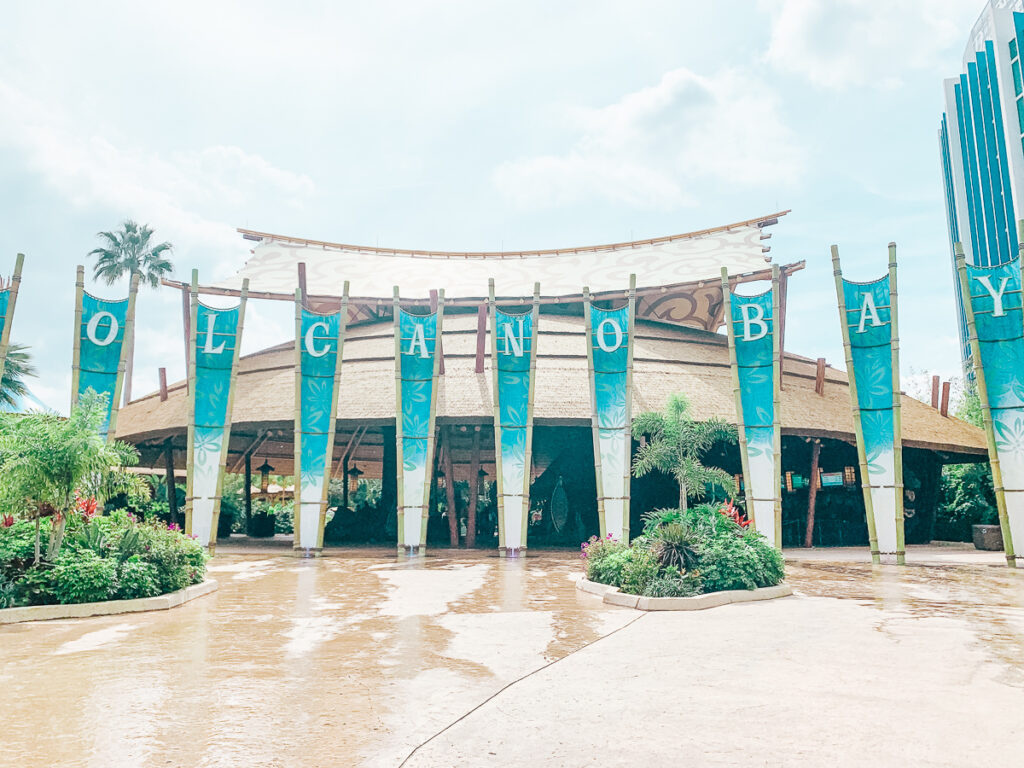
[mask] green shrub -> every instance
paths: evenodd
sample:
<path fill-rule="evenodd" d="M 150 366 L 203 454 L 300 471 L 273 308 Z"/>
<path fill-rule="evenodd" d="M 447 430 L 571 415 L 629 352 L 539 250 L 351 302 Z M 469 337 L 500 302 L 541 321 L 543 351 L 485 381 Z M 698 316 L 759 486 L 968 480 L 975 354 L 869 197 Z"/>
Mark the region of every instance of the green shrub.
<path fill-rule="evenodd" d="M 630 594 L 643 594 L 648 585 L 657 577 L 662 569 L 657 557 L 649 548 L 641 544 L 632 546 L 628 551 L 628 556 L 622 568 L 620 586 L 621 591 Z"/>
<path fill-rule="evenodd" d="M 117 565 L 115 560 L 101 557 L 91 550 L 84 550 L 76 552 L 69 551 L 59 555 L 50 574 L 53 593 L 59 603 L 65 604 L 97 602 L 111 599 L 118 590 Z"/>
<path fill-rule="evenodd" d="M 117 595 L 118 599 L 129 599 L 150 597 L 160 595 L 160 585 L 158 569 L 153 564 L 141 561 L 136 555 L 122 563 L 119 570 Z"/>
<path fill-rule="evenodd" d="M 659 527 L 652 532 L 652 541 L 651 548 L 663 568 L 681 571 L 687 571 L 696 567 L 699 559 L 702 542 L 702 537 L 681 520 L 675 520 Z"/>
<path fill-rule="evenodd" d="M 34 558 L 35 538 L 35 521 L 20 520 L 7 527 L 0 527 L 0 575 L 12 580 L 30 567 Z M 49 520 L 41 522 L 41 538 L 45 541 L 49 534 Z"/>
<path fill-rule="evenodd" d="M 14 598 L 13 605 L 35 605 L 52 604 L 58 601 L 54 593 L 53 584 L 52 569 L 44 565 L 28 568 L 15 583 L 13 591 Z"/>
<path fill-rule="evenodd" d="M 581 557 L 586 559 L 586 578 L 592 581 L 615 586 L 620 586 L 622 569 L 629 555 L 629 546 L 610 538 L 600 539 L 595 536 L 582 545 Z"/>
<path fill-rule="evenodd" d="M 687 597 L 699 595 L 703 592 L 701 575 L 696 571 L 692 571 L 685 574 L 665 572 L 649 582 L 641 595 L 648 597 Z"/>

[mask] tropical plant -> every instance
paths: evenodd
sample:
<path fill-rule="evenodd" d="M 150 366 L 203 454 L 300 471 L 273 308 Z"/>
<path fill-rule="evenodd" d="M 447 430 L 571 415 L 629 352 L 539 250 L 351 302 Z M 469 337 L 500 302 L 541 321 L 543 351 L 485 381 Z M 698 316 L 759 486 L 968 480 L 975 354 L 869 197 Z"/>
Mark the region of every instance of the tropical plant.
<path fill-rule="evenodd" d="M 125 219 L 119 231 L 103 231 L 96 234 L 103 244 L 89 252 L 88 256 L 95 256 L 94 278 L 111 285 L 126 275 L 138 273 L 141 281 L 154 288 L 159 285 L 160 279 L 170 274 L 173 269 L 173 263 L 166 258 L 173 248 L 171 242 L 152 243 L 153 230 L 147 225 L 140 225 L 131 219 Z"/>
<path fill-rule="evenodd" d="M 716 442 L 736 440 L 736 426 L 718 418 L 701 421 L 692 418 L 689 401 L 684 395 L 676 394 L 670 398 L 664 413 L 644 412 L 634 419 L 632 431 L 635 439 L 646 438 L 634 457 L 633 476 L 641 477 L 657 470 L 673 477 L 679 485 L 679 508 L 685 510 L 689 498 L 702 498 L 708 485 L 719 485 L 729 495 L 735 494 L 735 485 L 731 475 L 719 468 L 703 466 L 702 457 Z"/>
<path fill-rule="evenodd" d="M 26 345 L 16 344 L 9 344 L 2 377 L 0 380 L 0 405 L 13 409 L 16 405 L 18 400 L 29 394 L 25 379 L 29 377 L 36 377 L 37 373 Z"/>
<path fill-rule="evenodd" d="M 89 499 L 101 504 L 107 499 L 122 493 L 132 497 L 148 496 L 148 487 L 141 477 L 126 470 L 138 462 L 138 454 L 134 447 L 118 441 L 108 442 L 99 432 L 106 417 L 107 397 L 88 389 L 79 399 L 77 406 L 68 418 L 46 413 L 22 415 L 7 414 L 0 417 L 0 502 L 5 510 L 35 520 L 37 533 L 34 560 L 37 564 L 42 560 L 39 544 L 39 522 L 42 517 L 52 517 L 45 560 L 53 561 L 60 552 L 67 524 L 84 500 L 87 505 L 80 510 L 88 515 Z"/>

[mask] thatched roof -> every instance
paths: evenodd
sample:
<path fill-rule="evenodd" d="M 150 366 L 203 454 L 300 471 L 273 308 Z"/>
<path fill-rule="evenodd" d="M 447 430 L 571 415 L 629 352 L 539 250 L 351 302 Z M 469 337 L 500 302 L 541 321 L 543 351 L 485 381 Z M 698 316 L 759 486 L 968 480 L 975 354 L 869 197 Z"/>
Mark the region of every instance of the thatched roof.
<path fill-rule="evenodd" d="M 685 393 L 697 418 L 717 416 L 734 422 L 735 416 L 727 343 L 723 335 L 637 320 L 634 360 L 634 413 L 663 408 L 672 393 Z M 234 405 L 231 468 L 248 445 L 264 430 L 273 430 L 264 447 L 279 474 L 290 472 L 294 397 L 294 346 L 289 343 L 241 358 Z M 336 454 L 340 457 L 356 427 L 393 424 L 395 413 L 394 340 L 390 321 L 351 328 L 345 342 Z M 535 419 L 537 425 L 589 425 L 590 408 L 585 334 L 582 317 L 541 314 L 539 326 Z M 854 440 L 850 401 L 845 373 L 828 367 L 823 396 L 815 393 L 816 365 L 811 359 L 786 354 L 782 398 L 782 434 Z M 461 426 L 490 425 L 493 417 L 489 354 L 483 374 L 474 373 L 477 317 L 458 313 L 444 318 L 443 346 L 446 372 L 439 385 L 438 423 Z M 958 455 L 983 455 L 986 451 L 984 432 L 905 395 L 902 408 L 904 445 Z M 170 435 L 180 450 L 188 421 L 185 382 L 170 386 L 166 402 L 156 393 L 133 401 L 120 411 L 117 427 L 118 438 L 153 446 Z M 379 461 L 380 433 L 361 439 L 358 461 Z"/>

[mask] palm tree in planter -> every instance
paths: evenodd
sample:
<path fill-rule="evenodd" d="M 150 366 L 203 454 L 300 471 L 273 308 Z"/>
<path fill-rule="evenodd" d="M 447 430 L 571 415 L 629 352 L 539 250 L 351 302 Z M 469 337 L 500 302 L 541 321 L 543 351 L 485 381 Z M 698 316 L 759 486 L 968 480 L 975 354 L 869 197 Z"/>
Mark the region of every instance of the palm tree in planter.
<path fill-rule="evenodd" d="M 2 375 L 0 379 L 0 406 L 4 406 L 9 409 L 15 408 L 18 400 L 28 394 L 28 390 L 25 378 L 36 376 L 36 370 L 31 361 L 27 346 L 19 344 L 11 344 L 8 349 Z"/>
<path fill-rule="evenodd" d="M 679 485 L 679 509 L 686 509 L 688 497 L 700 498 L 708 484 L 718 484 L 731 495 L 736 491 L 732 476 L 720 468 L 703 466 L 701 458 L 716 442 L 724 440 L 733 441 L 737 438 L 736 426 L 718 418 L 701 421 L 695 420 L 690 413 L 690 403 L 684 395 L 676 394 L 670 398 L 664 413 L 644 412 L 634 418 L 632 429 L 634 439 L 645 438 L 633 459 L 633 475 L 639 478 L 657 470 L 673 477 Z"/>
<path fill-rule="evenodd" d="M 126 219 L 117 231 L 103 231 L 96 234 L 103 243 L 87 254 L 96 257 L 94 279 L 112 285 L 123 277 L 139 273 L 140 282 L 156 289 L 163 277 L 170 275 L 174 265 L 167 257 L 174 248 L 170 242 L 152 243 L 154 231 L 146 224 L 140 225 L 132 219 Z M 124 386 L 126 403 L 131 399 L 131 383 L 134 352 L 134 337 L 128 350 Z"/>

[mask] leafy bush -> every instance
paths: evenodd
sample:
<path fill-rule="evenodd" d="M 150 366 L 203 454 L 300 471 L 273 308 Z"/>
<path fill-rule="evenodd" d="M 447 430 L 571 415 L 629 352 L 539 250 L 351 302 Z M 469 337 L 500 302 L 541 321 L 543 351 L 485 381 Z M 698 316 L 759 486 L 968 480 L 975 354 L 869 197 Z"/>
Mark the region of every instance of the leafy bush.
<path fill-rule="evenodd" d="M 971 464 L 948 465 L 942 468 L 940 499 L 935 520 L 935 538 L 939 540 L 958 541 L 970 541 L 972 537 L 972 526 L 978 524 L 998 524 L 998 515 L 990 466 L 987 462 Z"/>
<path fill-rule="evenodd" d="M 628 546 L 609 537 L 601 540 L 595 536 L 583 544 L 581 555 L 586 561 L 586 575 L 589 580 L 618 587 L 621 582 L 622 570 L 629 556 L 629 550 Z"/>
<path fill-rule="evenodd" d="M 659 527 L 652 532 L 652 540 L 651 549 L 663 568 L 681 571 L 693 570 L 699 562 L 702 540 L 700 535 L 681 520 L 667 523 Z"/>
<path fill-rule="evenodd" d="M 692 571 L 685 574 L 666 572 L 660 575 L 649 582 L 641 594 L 647 597 L 687 597 L 699 595 L 703 592 L 702 584 L 699 572 Z"/>
<path fill-rule="evenodd" d="M 140 560 L 136 554 L 121 565 L 119 572 L 117 595 L 118 599 L 127 599 L 151 597 L 160 594 L 160 574 L 153 564 Z"/>
<path fill-rule="evenodd" d="M 117 591 L 118 587 L 117 565 L 115 560 L 101 557 L 91 550 L 84 550 L 77 552 L 65 552 L 59 556 L 50 574 L 50 581 L 53 594 L 61 604 L 98 602 L 111 599 Z"/>
<path fill-rule="evenodd" d="M 620 587 L 621 591 L 630 594 L 642 594 L 651 582 L 658 576 L 662 569 L 657 556 L 648 548 L 634 545 L 628 549 L 628 556 L 622 568 Z"/>

